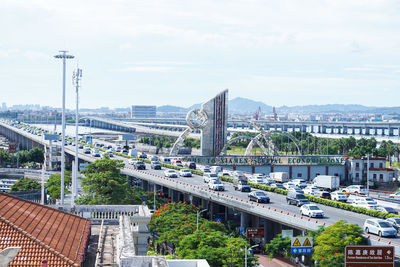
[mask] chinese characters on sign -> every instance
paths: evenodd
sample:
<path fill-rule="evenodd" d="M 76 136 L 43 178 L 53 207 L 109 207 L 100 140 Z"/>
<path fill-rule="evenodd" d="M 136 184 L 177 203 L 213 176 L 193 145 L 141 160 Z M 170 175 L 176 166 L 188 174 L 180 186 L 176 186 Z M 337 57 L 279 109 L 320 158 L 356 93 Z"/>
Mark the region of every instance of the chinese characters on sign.
<path fill-rule="evenodd" d="M 291 253 L 292 255 L 301 254 L 312 254 L 312 248 L 313 242 L 312 237 L 292 237 L 291 240 Z"/>
<path fill-rule="evenodd" d="M 393 266 L 394 262 L 394 247 L 390 246 L 347 246 L 345 250 L 345 257 L 346 267 L 373 266 Z"/>

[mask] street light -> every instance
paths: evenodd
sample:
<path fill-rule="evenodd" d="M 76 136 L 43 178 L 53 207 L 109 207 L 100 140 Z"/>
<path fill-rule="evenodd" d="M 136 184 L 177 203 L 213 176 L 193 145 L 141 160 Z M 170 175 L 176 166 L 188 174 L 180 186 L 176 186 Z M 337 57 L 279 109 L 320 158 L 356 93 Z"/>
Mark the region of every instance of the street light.
<path fill-rule="evenodd" d="M 195 225 L 197 225 L 196 229 L 198 230 L 199 226 L 199 217 L 202 212 L 207 211 L 207 209 L 204 209 L 200 211 L 198 209 L 197 214 L 197 224 Z"/>
<path fill-rule="evenodd" d="M 78 165 L 79 161 L 78 154 L 78 127 L 79 117 L 78 113 L 79 111 L 78 107 L 79 99 L 79 91 L 80 83 L 82 76 L 82 69 L 77 68 L 73 73 L 73 85 L 75 86 L 76 90 L 76 102 L 75 123 L 75 163 L 73 172 L 72 183 L 72 196 L 71 205 L 74 205 L 74 201 L 77 194 L 77 185 Z"/>
<path fill-rule="evenodd" d="M 72 55 L 68 55 L 67 52 L 69 51 L 62 50 L 61 49 L 60 54 L 53 56 L 58 59 L 63 59 L 63 83 L 62 104 L 62 139 L 61 150 L 62 148 L 61 155 L 61 203 L 63 206 L 64 202 L 64 184 L 65 164 L 65 147 L 64 149 L 65 141 L 65 87 L 66 65 L 66 59 L 72 59 L 75 57 Z"/>
<path fill-rule="evenodd" d="M 247 258 L 248 250 L 249 250 L 255 247 L 259 246 L 259 244 L 255 245 L 254 245 L 247 249 L 247 246 L 245 246 L 245 267 L 247 267 Z"/>

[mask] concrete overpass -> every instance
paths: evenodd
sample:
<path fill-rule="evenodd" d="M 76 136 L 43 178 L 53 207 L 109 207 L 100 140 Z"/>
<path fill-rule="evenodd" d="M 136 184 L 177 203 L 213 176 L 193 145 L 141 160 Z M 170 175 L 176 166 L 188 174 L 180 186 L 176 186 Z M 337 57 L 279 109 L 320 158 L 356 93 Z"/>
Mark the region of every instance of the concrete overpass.
<path fill-rule="evenodd" d="M 123 158 L 118 158 L 124 160 L 125 166 L 121 172 L 128 176 L 129 180 L 140 179 L 144 188 L 150 191 L 155 190 L 160 190 L 168 194 L 172 201 L 186 201 L 207 209 L 211 219 L 220 218 L 224 221 L 230 218 L 239 222 L 241 227 L 264 227 L 266 231 L 265 240 L 269 240 L 286 228 L 294 228 L 295 234 L 299 234 L 305 230 L 314 230 L 322 225 L 326 226 L 332 224 L 341 219 L 362 226 L 364 222 L 369 216 L 326 206 L 320 205 L 325 212 L 326 218 L 316 220 L 301 216 L 297 207 L 286 204 L 285 196 L 273 193 L 269 193 L 271 200 L 271 204 L 264 204 L 249 202 L 247 198 L 247 193 L 235 191 L 231 183 L 225 183 L 226 191 L 222 192 L 216 192 L 208 189 L 201 176 L 195 175 L 191 178 L 167 178 L 163 176 L 163 171 L 153 170 L 148 167 L 146 171 L 136 170 L 127 163 L 127 159 Z M 0 132 L 15 132 L 9 136 L 21 135 L 42 146 L 48 145 L 47 141 L 42 140 L 40 136 L 29 134 L 20 129 L 14 127 L 3 122 L 0 122 Z M 400 258 L 400 238 L 387 239 L 372 236 L 367 236 L 371 244 L 386 245 L 394 245 L 396 249 L 396 256 Z M 84 153 L 81 149 L 79 155 L 80 160 L 87 162 L 93 162 L 98 159 Z M 72 146 L 66 146 L 66 153 L 70 155 L 74 155 L 75 148 Z"/>

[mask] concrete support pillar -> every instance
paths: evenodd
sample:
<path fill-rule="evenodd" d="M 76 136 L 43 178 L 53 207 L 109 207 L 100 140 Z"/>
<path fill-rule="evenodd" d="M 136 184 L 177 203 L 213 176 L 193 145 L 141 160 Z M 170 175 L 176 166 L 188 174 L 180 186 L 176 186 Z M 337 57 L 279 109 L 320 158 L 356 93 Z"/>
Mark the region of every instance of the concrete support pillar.
<path fill-rule="evenodd" d="M 326 128 L 328 127 L 324 126 L 321 126 L 321 133 L 326 134 Z"/>
<path fill-rule="evenodd" d="M 253 227 L 259 227 L 259 217 L 254 215 L 251 215 L 251 224 L 249 224 Z"/>
<path fill-rule="evenodd" d="M 342 133 L 347 135 L 348 126 L 347 128 L 347 126 L 343 126 L 342 129 Z"/>
<path fill-rule="evenodd" d="M 205 199 L 201 199 L 201 209 L 208 209 L 209 203 L 209 201 Z"/>
<path fill-rule="evenodd" d="M 192 197 L 192 204 L 196 206 L 196 207 L 200 207 L 201 205 L 201 199 L 197 197 L 193 196 Z"/>
<path fill-rule="evenodd" d="M 149 185 L 148 181 L 144 180 L 143 179 L 142 184 L 144 191 L 149 191 Z"/>
<path fill-rule="evenodd" d="M 240 226 L 243 227 L 247 228 L 249 226 L 250 222 L 250 215 L 248 213 L 242 212 L 241 211 Z"/>

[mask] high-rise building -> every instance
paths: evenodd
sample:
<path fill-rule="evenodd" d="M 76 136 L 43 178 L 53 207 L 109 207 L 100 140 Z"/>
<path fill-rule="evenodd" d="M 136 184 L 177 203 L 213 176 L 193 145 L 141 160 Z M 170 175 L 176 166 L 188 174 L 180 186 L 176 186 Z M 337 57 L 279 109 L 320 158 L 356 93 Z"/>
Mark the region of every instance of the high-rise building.
<path fill-rule="evenodd" d="M 1 108 L 3 110 L 7 110 L 7 107 L 5 102 L 3 102 Z"/>
<path fill-rule="evenodd" d="M 131 108 L 131 118 L 152 118 L 156 117 L 156 106 L 135 105 L 134 105 L 132 105 Z"/>

